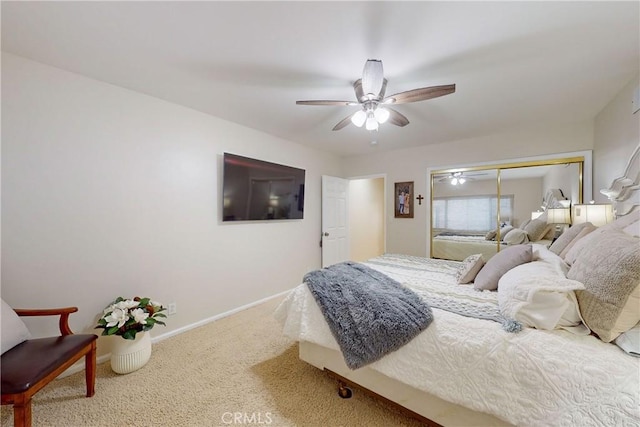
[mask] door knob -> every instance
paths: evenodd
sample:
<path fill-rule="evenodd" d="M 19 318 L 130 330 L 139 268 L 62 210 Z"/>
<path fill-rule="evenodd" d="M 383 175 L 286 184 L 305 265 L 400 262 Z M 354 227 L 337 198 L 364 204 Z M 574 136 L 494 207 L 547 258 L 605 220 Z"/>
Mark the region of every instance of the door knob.
<path fill-rule="evenodd" d="M 324 232 L 324 234 L 323 234 L 325 237 L 330 235 L 329 234 L 328 232 Z"/>

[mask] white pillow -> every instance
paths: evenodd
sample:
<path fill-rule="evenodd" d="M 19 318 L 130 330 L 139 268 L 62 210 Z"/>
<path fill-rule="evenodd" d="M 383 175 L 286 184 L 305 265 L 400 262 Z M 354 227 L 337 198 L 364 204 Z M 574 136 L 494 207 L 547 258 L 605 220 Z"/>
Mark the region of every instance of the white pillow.
<path fill-rule="evenodd" d="M 25 324 L 10 306 L 3 300 L 1 300 L 1 353 L 3 354 L 7 351 L 26 340 L 31 338 L 31 335 Z"/>
<path fill-rule="evenodd" d="M 578 335 L 586 335 L 591 332 L 583 323 L 579 310 L 577 299 L 574 291 L 584 289 L 584 285 L 580 282 L 565 278 L 566 265 L 561 258 L 542 247 L 536 250 L 537 260 L 517 266 L 506 273 L 499 279 L 498 294 L 498 300 L 501 313 L 506 317 L 517 320 L 529 327 L 546 330 L 563 329 Z"/>

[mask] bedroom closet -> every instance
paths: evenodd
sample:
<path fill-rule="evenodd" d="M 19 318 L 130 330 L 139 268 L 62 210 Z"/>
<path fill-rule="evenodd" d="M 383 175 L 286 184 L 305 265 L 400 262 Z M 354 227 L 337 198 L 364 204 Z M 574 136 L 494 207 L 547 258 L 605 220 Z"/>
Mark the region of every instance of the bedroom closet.
<path fill-rule="evenodd" d="M 571 204 L 582 203 L 585 193 L 590 200 L 591 189 L 590 168 L 591 163 L 590 152 L 579 152 L 548 159 L 509 161 L 493 164 L 468 165 L 457 167 L 437 168 L 429 171 L 431 203 L 431 212 L 429 220 L 430 257 L 462 261 L 468 255 L 480 253 L 487 259 L 509 244 L 533 241 L 544 243 L 553 239 L 556 229 L 570 223 L 570 217 L 559 219 L 546 219 L 550 209 L 560 208 L 568 210 Z M 521 241 L 504 241 L 506 234 L 513 229 L 520 231 L 541 215 L 535 224 L 545 229 L 537 233 L 521 234 Z M 529 239 L 533 234 L 537 234 L 533 240 Z M 515 231 L 510 237 L 517 238 Z"/>

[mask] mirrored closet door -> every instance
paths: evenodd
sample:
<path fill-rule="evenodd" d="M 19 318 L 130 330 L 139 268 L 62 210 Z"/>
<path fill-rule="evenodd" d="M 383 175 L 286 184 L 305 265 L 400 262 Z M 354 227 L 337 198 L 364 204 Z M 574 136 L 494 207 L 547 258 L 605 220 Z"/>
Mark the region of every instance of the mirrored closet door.
<path fill-rule="evenodd" d="M 584 162 L 583 156 L 548 160 L 436 170 L 431 172 L 431 257 L 454 260 L 462 260 L 472 254 L 481 253 L 486 260 L 508 245 L 525 243 L 531 241 L 549 245 L 560 228 L 566 226 L 567 219 L 560 215 L 573 204 L 582 202 L 582 182 Z M 549 219 L 549 213 L 555 215 Z"/>

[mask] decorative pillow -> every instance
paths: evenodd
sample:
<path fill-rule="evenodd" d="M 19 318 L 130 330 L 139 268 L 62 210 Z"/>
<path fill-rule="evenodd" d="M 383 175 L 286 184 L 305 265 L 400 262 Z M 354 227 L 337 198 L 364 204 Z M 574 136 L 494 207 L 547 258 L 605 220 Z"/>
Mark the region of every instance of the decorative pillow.
<path fill-rule="evenodd" d="M 473 281 L 480 270 L 483 266 L 485 264 L 481 254 L 475 254 L 469 256 L 462 261 L 462 266 L 458 272 L 458 284 L 467 284 Z"/>
<path fill-rule="evenodd" d="M 628 235 L 620 230 L 609 229 L 597 235 L 592 244 L 582 250 L 569 271 L 568 278 L 584 283 L 586 289 L 577 293 L 581 313 L 586 325 L 590 328 L 605 342 L 610 342 L 622 333 L 630 329 L 640 321 L 640 242 L 640 238 Z M 596 234 L 595 231 L 582 239 L 579 243 Z"/>
<path fill-rule="evenodd" d="M 527 326 L 539 329 L 550 330 L 561 328 L 578 335 L 586 335 L 591 332 L 583 323 L 580 316 L 578 302 L 574 291 L 584 289 L 584 285 L 578 281 L 567 279 L 563 271 L 564 262 L 556 255 L 549 252 L 554 258 L 545 256 L 535 261 L 517 266 L 506 273 L 499 279 L 498 294 L 498 300 L 501 313 L 507 318 L 515 319 Z"/>
<path fill-rule="evenodd" d="M 551 226 L 549 229 L 549 231 L 541 238 L 544 240 L 553 240 L 555 237 L 556 232 L 555 227 Z"/>
<path fill-rule="evenodd" d="M 640 323 L 631 329 L 623 333 L 615 339 L 615 344 L 627 353 L 631 355 L 636 357 L 640 357 Z"/>
<path fill-rule="evenodd" d="M 503 241 L 508 244 L 520 244 L 528 242 L 528 236 L 526 232 L 521 229 L 515 228 L 510 231 L 504 236 Z"/>
<path fill-rule="evenodd" d="M 478 290 L 496 290 L 498 287 L 498 281 L 507 271 L 519 265 L 532 261 L 532 246 L 528 244 L 526 245 L 517 245 L 508 247 L 502 250 L 488 260 L 487 262 L 477 275 L 474 281 L 474 288 Z"/>
<path fill-rule="evenodd" d="M 496 229 L 489 231 L 485 236 L 485 240 L 495 240 L 497 233 L 497 229 Z"/>
<path fill-rule="evenodd" d="M 594 226 L 588 222 L 587 223 L 583 223 L 572 226 L 559 236 L 557 240 L 553 242 L 549 249 L 556 254 L 559 255 L 572 241 L 582 230 L 585 227 L 589 225 Z"/>
<path fill-rule="evenodd" d="M 503 240 L 506 234 L 508 234 L 512 229 L 513 231 L 514 227 L 510 225 L 506 225 L 500 228 L 500 239 Z"/>
<path fill-rule="evenodd" d="M 607 228 L 618 229 L 623 229 L 632 224 L 640 220 L 640 209 L 636 208 L 637 209 L 631 212 L 626 215 L 618 217 L 617 219 L 612 222 L 599 228 L 604 228 L 609 229 Z"/>
<path fill-rule="evenodd" d="M 544 221 L 538 219 L 534 219 L 529 222 L 523 230 L 527 233 L 530 241 L 537 241 L 542 239 L 542 237 L 546 235 L 553 226 L 552 224 L 548 224 Z"/>
<path fill-rule="evenodd" d="M 639 237 L 640 235 L 640 220 L 632 223 L 623 228 L 622 227 L 622 231 L 629 235 Z"/>
<path fill-rule="evenodd" d="M 536 219 L 545 223 L 547 222 L 548 215 L 548 211 L 545 210 L 541 215 L 537 218 Z M 533 221 L 532 219 L 531 221 Z"/>
<path fill-rule="evenodd" d="M 26 340 L 31 338 L 31 335 L 25 324 L 10 306 L 3 300 L 1 300 L 1 353 L 3 354 L 7 351 Z"/>
<path fill-rule="evenodd" d="M 604 233 L 608 230 L 602 227 L 598 227 L 598 228 L 575 242 L 571 248 L 565 253 L 564 259 L 567 264 L 573 265 L 580 254 L 584 249 L 590 246 L 593 246 L 595 241 Z"/>
<path fill-rule="evenodd" d="M 577 242 L 588 234 L 598 229 L 590 223 L 585 223 L 586 225 L 581 230 L 578 234 L 566 247 L 560 254 L 560 257 L 564 259 L 566 255 Z"/>
<path fill-rule="evenodd" d="M 523 229 L 527 226 L 526 225 L 530 223 L 531 221 L 531 219 L 528 219 L 526 220 L 521 224 L 520 225 L 518 228 Z"/>

